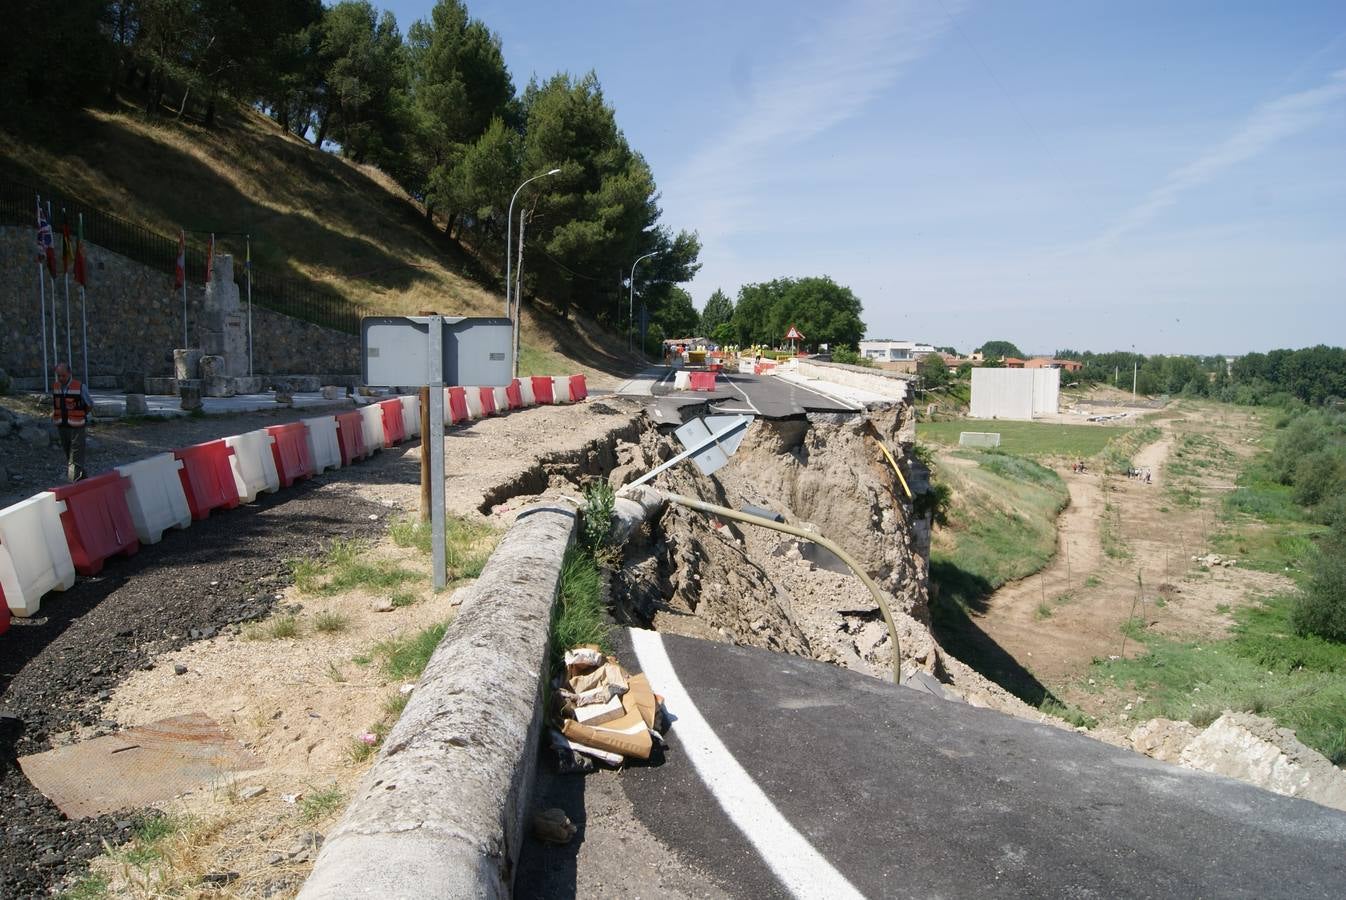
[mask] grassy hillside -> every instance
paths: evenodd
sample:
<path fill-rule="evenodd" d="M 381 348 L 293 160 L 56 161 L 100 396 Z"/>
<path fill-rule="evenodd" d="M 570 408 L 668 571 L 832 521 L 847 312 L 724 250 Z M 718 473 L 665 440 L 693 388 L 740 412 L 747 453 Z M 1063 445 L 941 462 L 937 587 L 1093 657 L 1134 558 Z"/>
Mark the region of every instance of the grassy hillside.
<path fill-rule="evenodd" d="M 453 243 L 392 180 L 379 171 L 315 149 L 252 110 L 233 107 L 212 130 L 168 119 L 146 117 L 132 107 L 86 110 L 32 134 L 0 128 L 0 179 L 75 197 L 168 236 L 179 229 L 220 234 L 220 245 L 242 259 L 242 233 L 250 233 L 256 270 L 331 290 L 371 312 L 402 315 L 430 308 L 446 314 L 501 315 L 505 307 L 496 262 L 479 260 Z M 582 320 L 577 326 L 526 309 L 523 339 L 527 350 L 523 362 L 555 370 L 583 368 L 614 373 L 630 368 L 619 348 L 623 345 Z"/>

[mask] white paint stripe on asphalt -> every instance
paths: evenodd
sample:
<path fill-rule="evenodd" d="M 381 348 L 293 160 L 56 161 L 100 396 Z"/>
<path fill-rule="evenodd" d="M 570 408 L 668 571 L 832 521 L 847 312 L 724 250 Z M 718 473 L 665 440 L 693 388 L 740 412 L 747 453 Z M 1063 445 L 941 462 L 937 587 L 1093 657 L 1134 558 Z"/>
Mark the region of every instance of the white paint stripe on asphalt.
<path fill-rule="evenodd" d="M 726 376 L 725 381 L 739 393 L 743 398 L 745 402 L 758 416 L 762 415 L 760 411 L 745 392 L 733 381 Z"/>
<path fill-rule="evenodd" d="M 658 633 L 633 628 L 629 632 L 640 665 L 655 690 L 664 695 L 669 710 L 676 718 L 676 732 L 688 758 L 727 816 L 759 853 L 760 857 L 795 898 L 863 898 L 862 894 L 816 850 L 786 819 L 716 735 L 681 684 Z"/>
<path fill-rule="evenodd" d="M 823 389 L 812 388 L 792 378 L 784 378 L 780 380 L 833 402 L 845 405 L 853 412 L 863 412 L 863 406 L 856 406 L 854 400 L 830 393 Z"/>

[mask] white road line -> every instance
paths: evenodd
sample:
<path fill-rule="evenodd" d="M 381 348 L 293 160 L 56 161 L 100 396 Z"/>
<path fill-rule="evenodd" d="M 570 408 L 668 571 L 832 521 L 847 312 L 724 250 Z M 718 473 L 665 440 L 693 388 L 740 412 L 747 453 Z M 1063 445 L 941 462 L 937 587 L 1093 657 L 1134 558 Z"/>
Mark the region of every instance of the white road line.
<path fill-rule="evenodd" d="M 864 412 L 864 406 L 854 406 L 855 401 L 832 394 L 822 390 L 808 387 L 801 383 L 787 379 L 785 379 L 785 383 L 809 392 L 835 403 L 846 405 L 852 412 Z"/>
<path fill-rule="evenodd" d="M 761 417 L 761 411 L 755 405 L 744 391 L 733 381 L 726 376 L 725 381 L 736 391 L 742 396 L 745 402 L 751 409 L 755 413 Z"/>
<path fill-rule="evenodd" d="M 642 670 L 658 692 L 664 695 L 670 712 L 676 716 L 676 732 L 688 758 L 727 816 L 759 853 L 760 857 L 793 896 L 803 898 L 863 898 L 862 894 L 816 850 L 785 818 L 714 733 L 681 684 L 658 633 L 632 628 L 629 633 Z"/>

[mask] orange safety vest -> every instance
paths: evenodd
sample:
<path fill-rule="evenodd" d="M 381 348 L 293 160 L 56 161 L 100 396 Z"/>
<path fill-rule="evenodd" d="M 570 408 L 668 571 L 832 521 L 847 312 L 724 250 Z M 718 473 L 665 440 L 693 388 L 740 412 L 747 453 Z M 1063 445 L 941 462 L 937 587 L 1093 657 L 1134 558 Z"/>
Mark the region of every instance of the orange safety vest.
<path fill-rule="evenodd" d="M 81 427 L 85 426 L 87 407 L 81 395 L 81 383 L 73 377 L 63 388 L 58 381 L 52 384 L 53 406 L 52 419 L 55 424 Z"/>

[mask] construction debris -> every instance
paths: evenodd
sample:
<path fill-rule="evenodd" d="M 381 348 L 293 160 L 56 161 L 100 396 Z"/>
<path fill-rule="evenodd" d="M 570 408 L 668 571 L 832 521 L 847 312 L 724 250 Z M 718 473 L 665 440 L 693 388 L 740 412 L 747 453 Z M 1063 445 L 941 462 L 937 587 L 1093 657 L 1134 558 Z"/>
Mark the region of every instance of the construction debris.
<path fill-rule="evenodd" d="M 557 754 L 558 770 L 564 773 L 582 773 L 593 768 L 575 755 L 588 757 L 612 766 L 621 765 L 627 756 L 647 760 L 656 746 L 663 746 L 662 736 L 654 729 L 662 717 L 662 698 L 655 695 L 644 674 L 630 675 L 615 659 L 605 656 L 597 646 L 581 646 L 565 653 L 566 675 L 554 682 L 556 727 L 550 731 L 551 745 Z"/>

